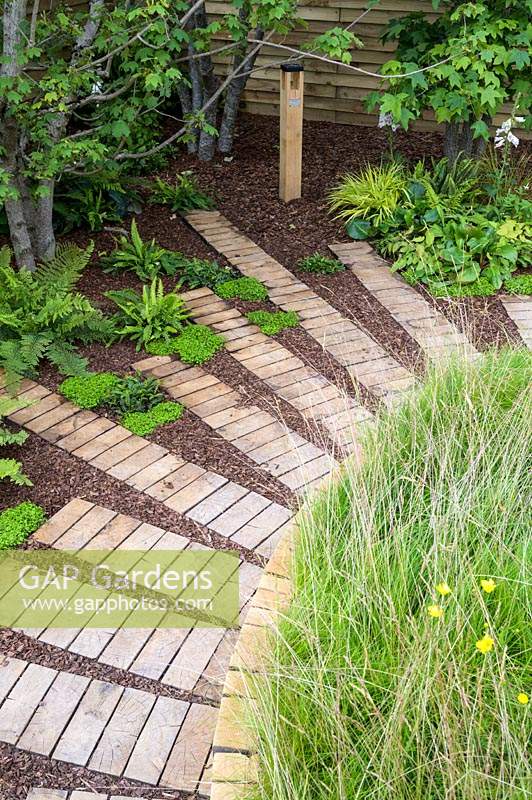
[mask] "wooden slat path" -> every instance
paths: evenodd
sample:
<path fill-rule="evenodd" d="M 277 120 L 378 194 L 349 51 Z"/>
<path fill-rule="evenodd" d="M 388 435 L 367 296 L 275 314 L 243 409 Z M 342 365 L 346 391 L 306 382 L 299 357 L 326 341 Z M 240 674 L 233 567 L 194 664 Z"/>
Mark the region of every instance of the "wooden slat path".
<path fill-rule="evenodd" d="M 291 490 L 296 492 L 307 491 L 317 485 L 336 465 L 334 458 L 281 423 L 271 414 L 253 405 L 246 405 L 244 398 L 235 390 L 198 366 L 192 367 L 170 357 L 156 356 L 133 363 L 134 369 L 157 378 L 172 398 L 181 402 L 221 436 L 265 469 Z M 264 445 L 270 445 L 270 455 L 264 451 Z M 254 455 L 259 448 L 259 455 Z"/>
<path fill-rule="evenodd" d="M 381 304 L 389 311 L 391 315 L 421 347 L 428 357 L 435 360 L 458 351 L 468 358 L 478 357 L 478 352 L 463 334 L 422 296 L 396 273 L 392 273 L 387 263 L 377 255 L 367 242 L 352 242 L 350 243 L 337 243 L 329 246 L 332 252 L 342 261 Z"/>
<path fill-rule="evenodd" d="M 207 526 L 213 531 L 268 557 L 293 514 L 290 510 L 213 472 L 173 455 L 167 449 L 131 433 L 121 426 L 90 411 L 80 409 L 60 396 L 29 380 L 24 380 L 18 388 L 17 395 L 22 399 L 35 399 L 32 406 L 13 413 L 9 418 L 48 441 L 137 490 L 145 493 L 185 516 Z M 52 401 L 56 405 L 49 410 Z"/>
<path fill-rule="evenodd" d="M 329 353 L 348 370 L 352 377 L 377 396 L 391 403 L 397 396 L 414 385 L 415 377 L 390 356 L 353 321 L 346 318 L 305 284 L 247 237 L 243 235 L 219 212 L 196 212 L 187 214 L 186 220 L 207 242 L 222 254 L 245 275 L 259 279 L 268 287 L 270 300 L 284 310 L 295 310 L 299 314 L 302 327 Z"/>
<path fill-rule="evenodd" d="M 217 296 L 209 288 L 201 288 L 182 294 L 193 319 L 200 324 L 208 324 L 226 339 L 226 349 L 240 365 L 262 380 L 276 395 L 295 408 L 306 420 L 316 422 L 325 428 L 333 441 L 340 447 L 350 450 L 356 446 L 357 434 L 359 427 L 372 418 L 372 414 L 358 402 L 344 393 L 327 379 L 274 339 L 264 334 L 235 308 Z M 262 453 L 256 453 L 259 458 L 265 457 Z"/>
<path fill-rule="evenodd" d="M 26 796 L 26 800 L 146 800 L 146 798 L 135 795 L 111 795 L 104 793 L 79 790 L 62 790 L 46 788 L 32 788 Z M 155 798 L 154 796 L 153 800 L 163 800 L 163 798 Z"/>
<path fill-rule="evenodd" d="M 500 299 L 508 315 L 518 328 L 521 337 L 528 348 L 532 350 L 532 297 L 516 295 L 517 296 L 503 295 Z"/>
<path fill-rule="evenodd" d="M 213 699 L 218 698 L 230 655 L 225 642 L 233 638 L 233 631 L 217 628 L 195 627 L 193 622 L 189 628 L 141 628 L 98 629 L 94 628 L 56 628 L 52 625 L 40 630 L 18 626 L 27 635 L 40 641 L 96 660 L 102 664 L 111 666 Z M 205 547 L 185 537 L 102 507 L 76 497 L 65 506 L 37 531 L 33 535 L 33 540 L 55 548 L 78 550 L 80 558 L 91 559 L 91 550 L 99 549 L 138 550 L 184 550 L 205 549 Z M 240 596 L 240 611 L 244 610 L 254 593 L 262 573 L 260 567 L 241 561 L 239 568 Z M 67 683 L 63 688 L 65 704 L 71 695 L 75 697 L 76 687 Z M 47 724 L 51 736 L 54 729 L 49 716 Z M 45 733 L 39 729 L 31 734 L 44 737 Z M 104 771 L 114 774 L 119 774 L 109 766 Z"/>
<path fill-rule="evenodd" d="M 0 666 L 0 679 L 6 687 L 5 696 L 0 703 L 0 741 L 7 742 L 29 752 L 48 755 L 53 759 L 116 775 L 131 777 L 148 784 L 191 792 L 208 793 L 208 784 L 202 782 L 211 749 L 217 710 L 212 706 L 186 702 L 99 680 L 86 678 L 17 659 L 6 659 Z M 31 800 L 38 800 L 40 790 L 34 790 Z M 68 702 L 61 702 L 66 689 Z M 12 682 L 13 675 L 18 672 L 18 677 Z"/>

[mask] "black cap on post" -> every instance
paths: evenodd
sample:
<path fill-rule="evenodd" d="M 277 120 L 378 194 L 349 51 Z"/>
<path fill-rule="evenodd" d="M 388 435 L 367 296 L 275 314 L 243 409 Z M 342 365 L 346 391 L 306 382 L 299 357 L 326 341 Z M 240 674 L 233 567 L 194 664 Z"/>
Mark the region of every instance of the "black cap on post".
<path fill-rule="evenodd" d="M 304 70 L 304 68 L 302 64 L 295 62 L 287 62 L 280 65 L 281 70 L 285 72 L 300 72 Z"/>

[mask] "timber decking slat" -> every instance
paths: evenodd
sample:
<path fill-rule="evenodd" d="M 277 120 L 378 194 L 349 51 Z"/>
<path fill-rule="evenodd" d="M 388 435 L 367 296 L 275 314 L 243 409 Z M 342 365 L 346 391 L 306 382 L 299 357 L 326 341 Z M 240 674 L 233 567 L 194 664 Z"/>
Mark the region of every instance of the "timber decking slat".
<path fill-rule="evenodd" d="M 423 297 L 413 288 L 404 282 L 400 276 L 391 272 L 389 266 L 380 258 L 357 242 L 347 244 L 331 245 L 330 249 L 351 271 L 365 287 L 390 313 L 430 358 L 437 359 L 441 356 L 443 345 L 449 346 L 449 350 L 461 350 L 468 358 L 473 358 L 479 354 L 463 334 Z M 415 323 L 420 318 L 426 323 L 422 326 Z"/>

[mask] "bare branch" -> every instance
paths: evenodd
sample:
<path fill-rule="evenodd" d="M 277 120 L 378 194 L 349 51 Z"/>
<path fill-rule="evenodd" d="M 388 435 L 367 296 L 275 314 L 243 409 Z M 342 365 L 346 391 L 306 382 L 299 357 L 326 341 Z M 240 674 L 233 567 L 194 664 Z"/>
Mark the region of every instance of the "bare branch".
<path fill-rule="evenodd" d="M 365 75 L 381 79 L 386 78 L 403 78 L 408 77 L 433 69 L 450 61 L 452 56 L 425 67 L 421 67 L 415 70 L 405 73 L 386 76 L 379 73 L 375 73 L 352 65 L 337 61 L 310 51 L 305 51 L 292 47 L 272 42 L 268 42 L 269 46 L 280 50 L 298 55 L 303 58 L 309 58 L 317 60 L 337 66 L 341 66 L 349 70 L 361 73 Z M 260 44 L 260 40 L 256 39 L 249 39 L 248 41 Z"/>

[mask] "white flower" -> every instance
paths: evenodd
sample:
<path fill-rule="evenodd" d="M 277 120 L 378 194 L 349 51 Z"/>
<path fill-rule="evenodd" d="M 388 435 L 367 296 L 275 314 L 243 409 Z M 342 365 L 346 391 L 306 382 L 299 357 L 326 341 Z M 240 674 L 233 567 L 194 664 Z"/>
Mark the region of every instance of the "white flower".
<path fill-rule="evenodd" d="M 384 113 L 381 111 L 379 115 L 378 127 L 381 128 L 390 127 L 394 133 L 399 127 L 399 125 L 393 122 L 393 117 L 391 112 Z"/>
<path fill-rule="evenodd" d="M 91 90 L 91 94 L 93 95 L 98 94 L 102 94 L 103 84 L 102 82 L 97 82 L 95 83 L 94 83 Z"/>
<path fill-rule="evenodd" d="M 524 118 L 519 116 L 510 118 L 504 121 L 498 129 L 496 130 L 494 142 L 495 148 L 500 148 L 507 144 L 511 144 L 516 147 L 519 145 L 519 138 L 513 134 L 511 128 L 516 124 L 520 124 L 524 122 Z"/>

